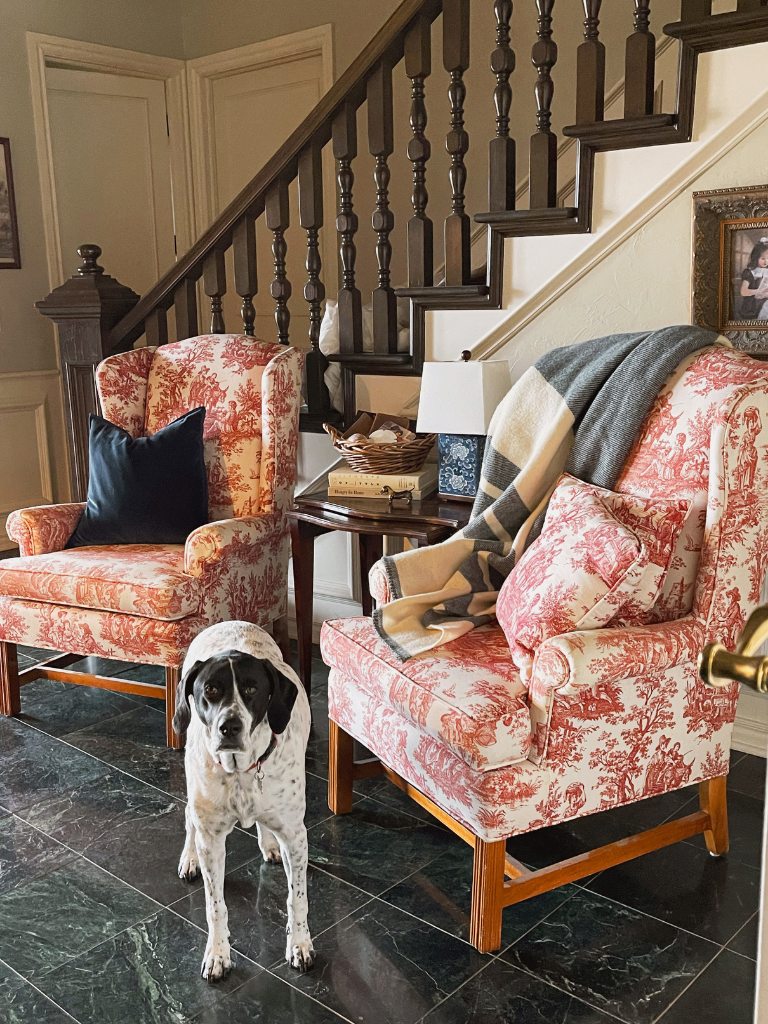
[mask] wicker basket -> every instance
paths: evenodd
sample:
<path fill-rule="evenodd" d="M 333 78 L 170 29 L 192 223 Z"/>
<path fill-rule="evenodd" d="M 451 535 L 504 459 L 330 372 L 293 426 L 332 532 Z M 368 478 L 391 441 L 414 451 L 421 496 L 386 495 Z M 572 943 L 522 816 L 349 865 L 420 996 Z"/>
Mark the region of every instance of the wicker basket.
<path fill-rule="evenodd" d="M 341 433 L 330 424 L 325 423 L 324 428 L 331 438 L 334 447 L 354 470 L 363 473 L 378 473 L 382 474 L 416 472 L 422 467 L 437 438 L 436 434 L 421 435 L 410 441 L 378 444 L 368 441 L 353 442 L 344 439 Z"/>

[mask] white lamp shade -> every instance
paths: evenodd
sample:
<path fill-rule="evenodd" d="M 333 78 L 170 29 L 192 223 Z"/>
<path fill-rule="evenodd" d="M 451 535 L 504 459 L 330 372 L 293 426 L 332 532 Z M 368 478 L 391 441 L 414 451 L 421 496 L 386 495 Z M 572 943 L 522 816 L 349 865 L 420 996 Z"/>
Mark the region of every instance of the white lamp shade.
<path fill-rule="evenodd" d="M 483 361 L 427 362 L 423 367 L 417 426 L 418 432 L 469 435 L 485 435 L 496 407 L 511 387 L 509 365 L 504 359 Z"/>

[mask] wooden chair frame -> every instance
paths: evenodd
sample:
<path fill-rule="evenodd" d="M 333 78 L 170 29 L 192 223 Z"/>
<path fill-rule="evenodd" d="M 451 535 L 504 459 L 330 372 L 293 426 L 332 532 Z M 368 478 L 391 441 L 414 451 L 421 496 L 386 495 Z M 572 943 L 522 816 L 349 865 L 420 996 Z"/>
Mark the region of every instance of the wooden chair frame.
<path fill-rule="evenodd" d="M 68 666 L 89 656 L 75 653 L 60 654 L 49 660 L 19 672 L 18 667 L 17 644 L 0 640 L 0 715 L 13 716 L 21 713 L 20 687 L 39 678 L 56 680 L 130 694 L 147 696 L 164 700 L 166 709 L 166 744 L 173 749 L 183 749 L 184 739 L 178 736 L 172 726 L 176 700 L 176 693 L 181 673 L 181 666 L 165 666 L 165 686 L 70 670 Z M 291 655 L 286 615 L 272 622 L 273 635 L 286 661 L 290 662 Z"/>
<path fill-rule="evenodd" d="M 473 848 L 474 856 L 470 928 L 470 942 L 483 954 L 501 948 L 502 912 L 505 907 L 701 833 L 711 854 L 717 856 L 727 853 L 729 847 L 725 775 L 699 783 L 700 810 L 686 816 L 538 870 L 531 870 L 507 854 L 505 839 L 488 842 L 476 836 L 408 782 L 379 760 L 354 761 L 352 737 L 329 718 L 329 807 L 334 814 L 348 813 L 352 807 L 354 780 L 382 774 Z"/>

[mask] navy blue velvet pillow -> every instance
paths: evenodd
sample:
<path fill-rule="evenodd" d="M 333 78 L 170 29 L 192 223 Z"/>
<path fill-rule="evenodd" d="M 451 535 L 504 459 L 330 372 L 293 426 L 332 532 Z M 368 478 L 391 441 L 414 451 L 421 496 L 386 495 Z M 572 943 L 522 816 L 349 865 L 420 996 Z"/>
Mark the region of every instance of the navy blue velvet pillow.
<path fill-rule="evenodd" d="M 151 437 L 132 438 L 127 431 L 99 416 L 90 415 L 89 451 L 90 469 L 87 503 L 75 530 L 65 548 L 112 544 L 183 544 L 194 529 L 208 522 L 208 491 L 203 444 L 204 406 L 184 414 Z"/>

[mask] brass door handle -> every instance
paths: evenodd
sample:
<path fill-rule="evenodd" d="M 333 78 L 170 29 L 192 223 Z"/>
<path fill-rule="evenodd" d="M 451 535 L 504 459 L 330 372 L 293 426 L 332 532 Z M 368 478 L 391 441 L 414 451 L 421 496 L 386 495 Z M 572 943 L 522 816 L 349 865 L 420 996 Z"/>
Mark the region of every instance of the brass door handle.
<path fill-rule="evenodd" d="M 703 681 L 711 687 L 718 688 L 729 686 L 734 681 L 748 684 L 763 694 L 768 692 L 768 657 L 752 656 L 752 652 L 768 639 L 768 606 L 761 606 L 752 613 L 737 643 L 735 652 L 731 653 L 720 643 L 707 644 L 698 657 L 698 671 Z"/>

